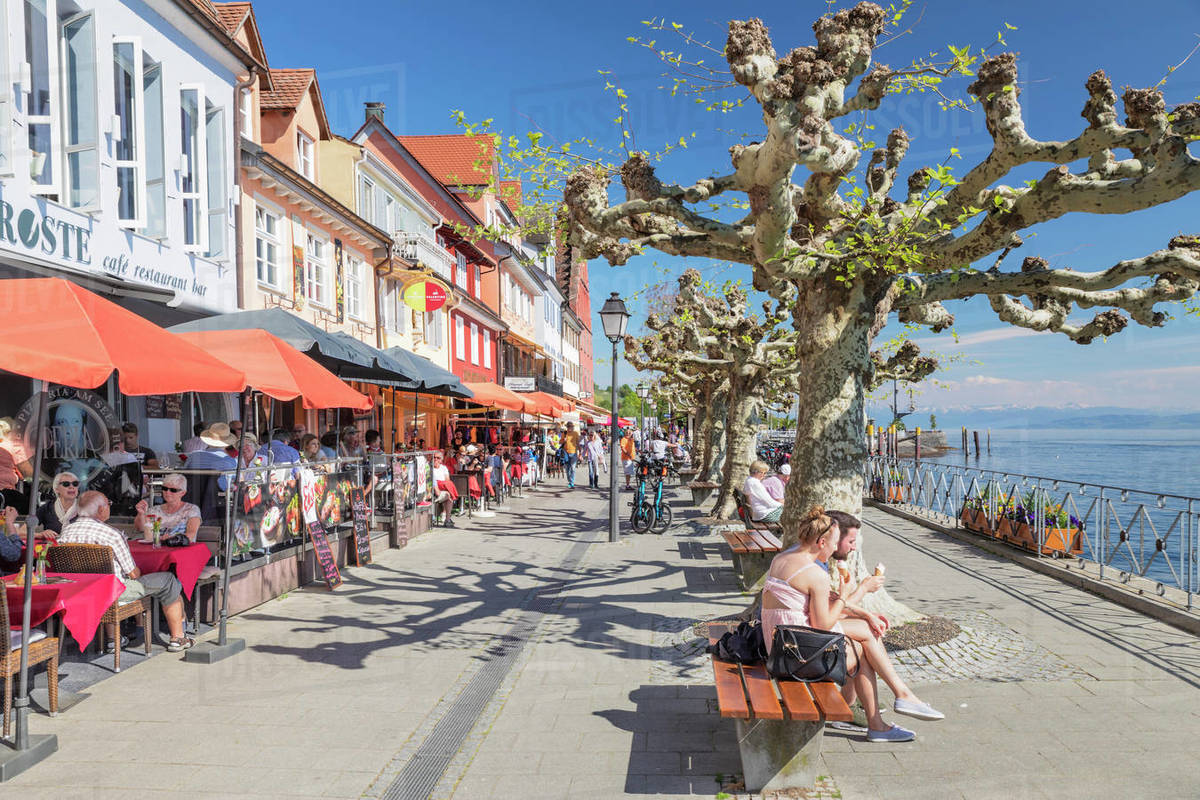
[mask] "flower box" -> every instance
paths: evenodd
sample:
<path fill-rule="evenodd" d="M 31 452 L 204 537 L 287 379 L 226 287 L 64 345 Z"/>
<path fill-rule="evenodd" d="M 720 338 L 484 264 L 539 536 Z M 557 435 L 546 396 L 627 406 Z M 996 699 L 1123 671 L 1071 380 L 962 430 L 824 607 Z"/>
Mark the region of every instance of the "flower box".
<path fill-rule="evenodd" d="M 981 509 L 964 508 L 961 513 L 960 518 L 964 527 L 972 531 L 980 533 L 988 534 L 992 533 L 985 514 Z"/>

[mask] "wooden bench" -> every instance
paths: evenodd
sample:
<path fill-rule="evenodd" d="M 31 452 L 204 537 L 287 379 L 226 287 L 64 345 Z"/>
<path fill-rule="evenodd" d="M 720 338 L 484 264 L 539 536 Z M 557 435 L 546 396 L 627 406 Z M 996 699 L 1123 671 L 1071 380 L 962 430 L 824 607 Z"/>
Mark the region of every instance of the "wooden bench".
<path fill-rule="evenodd" d="M 767 531 L 777 536 L 782 534 L 782 526 L 780 522 L 753 521 L 747 499 L 741 490 L 734 488 L 733 494 L 738 514 L 748 528 L 760 531 Z"/>
<path fill-rule="evenodd" d="M 687 486 L 699 473 L 698 469 L 691 467 L 678 469 L 676 473 L 679 479 L 679 485 L 682 487 Z"/>
<path fill-rule="evenodd" d="M 740 588 L 746 590 L 753 586 L 765 573 L 774 557 L 781 549 L 781 541 L 769 531 L 750 530 L 738 531 L 722 531 L 722 535 L 732 551 L 734 568 L 737 574 Z"/>
<path fill-rule="evenodd" d="M 712 482 L 693 481 L 687 484 L 691 492 L 693 505 L 699 507 L 709 499 L 713 491 L 720 489 L 719 484 Z"/>
<path fill-rule="evenodd" d="M 853 721 L 853 714 L 841 695 L 839 687 L 831 682 L 809 684 L 771 678 L 762 664 L 744 665 L 718 660 L 714 654 L 712 660 L 720 715 L 735 720 L 746 790 L 752 792 L 811 787 L 815 785 L 820 769 L 819 759 L 825 721 Z M 709 626 L 709 640 L 714 642 L 730 627 L 723 623 L 715 623 Z"/>

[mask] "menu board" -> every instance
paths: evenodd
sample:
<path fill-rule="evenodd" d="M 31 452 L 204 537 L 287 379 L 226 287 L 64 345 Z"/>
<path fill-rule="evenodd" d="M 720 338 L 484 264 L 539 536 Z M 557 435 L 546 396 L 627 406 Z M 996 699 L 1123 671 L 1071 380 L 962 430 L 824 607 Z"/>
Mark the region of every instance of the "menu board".
<path fill-rule="evenodd" d="M 355 476 L 351 473 L 317 473 L 310 469 L 297 470 L 291 467 L 265 471 L 249 471 L 245 474 L 236 509 L 233 550 L 235 555 L 266 548 L 302 538 L 306 532 L 306 524 L 316 519 L 327 528 L 335 527 L 351 517 L 350 496 Z M 302 482 L 297 479 L 307 473 L 312 515 L 302 512 Z"/>
<path fill-rule="evenodd" d="M 361 566 L 371 563 L 372 559 L 370 535 L 364 489 L 360 487 L 354 487 L 350 493 L 350 500 L 353 518 L 354 540 L 354 549 L 356 565 Z"/>
<path fill-rule="evenodd" d="M 320 567 L 322 576 L 331 591 L 341 585 L 342 581 L 333 552 L 324 528 L 318 519 L 309 523 L 307 527 L 308 534 L 313 545 L 314 554 Z"/>
<path fill-rule="evenodd" d="M 146 417 L 152 419 L 180 419 L 182 409 L 181 394 L 168 394 L 166 395 L 147 395 L 145 400 Z"/>

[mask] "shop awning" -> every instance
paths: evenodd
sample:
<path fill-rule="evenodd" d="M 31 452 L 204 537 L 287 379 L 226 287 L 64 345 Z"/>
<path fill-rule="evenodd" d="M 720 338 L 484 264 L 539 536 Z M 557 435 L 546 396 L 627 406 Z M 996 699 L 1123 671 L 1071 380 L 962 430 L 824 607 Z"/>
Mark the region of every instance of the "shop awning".
<path fill-rule="evenodd" d="M 174 334 L 62 277 L 4 280 L 5 311 L 0 317 L 0 368 L 33 378 L 73 387 L 92 389 L 102 384 L 117 370 L 119 391 L 127 395 L 161 394 L 187 392 L 240 392 L 246 385 L 243 371 L 219 359 Z"/>
<path fill-rule="evenodd" d="M 389 359 L 380 351 L 343 334 L 339 335 L 324 330 L 280 308 L 242 311 L 213 316 L 173 326 L 169 330 L 175 333 L 205 331 L 254 329 L 262 329 L 280 338 L 296 349 L 308 355 L 340 378 L 367 381 L 413 381 L 415 376 L 402 372 L 399 364 Z"/>
<path fill-rule="evenodd" d="M 466 399 L 472 397 L 472 393 L 457 375 L 435 364 L 430 360 L 399 347 L 392 347 L 383 352 L 420 375 L 417 387 L 411 387 L 427 393 L 453 396 Z"/>
<path fill-rule="evenodd" d="M 573 410 L 573 404 L 563 398 L 539 391 L 534 391 L 521 395 L 533 400 L 537 404 L 540 414 L 553 418 L 562 418 L 564 413 Z"/>
<path fill-rule="evenodd" d="M 498 384 L 490 383 L 474 383 L 468 382 L 463 384 L 474 393 L 471 402 L 481 405 L 497 407 L 509 410 L 534 414 L 538 413 L 537 404 L 523 395 L 508 390 Z"/>
<path fill-rule="evenodd" d="M 305 409 L 346 408 L 364 411 L 373 407 L 371 398 L 355 390 L 328 370 L 278 337 L 264 330 L 251 329 L 227 331 L 206 331 L 177 334 L 182 338 L 229 364 L 235 364 L 245 372 L 248 385 L 277 400 L 288 401 L 300 398 Z"/>

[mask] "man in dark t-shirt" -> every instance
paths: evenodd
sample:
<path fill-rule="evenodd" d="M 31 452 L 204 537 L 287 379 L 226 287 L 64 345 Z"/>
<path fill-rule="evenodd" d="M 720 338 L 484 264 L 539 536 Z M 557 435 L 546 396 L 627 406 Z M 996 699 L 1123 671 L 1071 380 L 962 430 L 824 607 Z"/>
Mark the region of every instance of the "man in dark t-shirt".
<path fill-rule="evenodd" d="M 122 441 L 124 452 L 132 455 L 143 468 L 158 468 L 157 454 L 152 449 L 139 445 L 139 430 L 135 423 L 127 422 L 122 425 Z"/>

